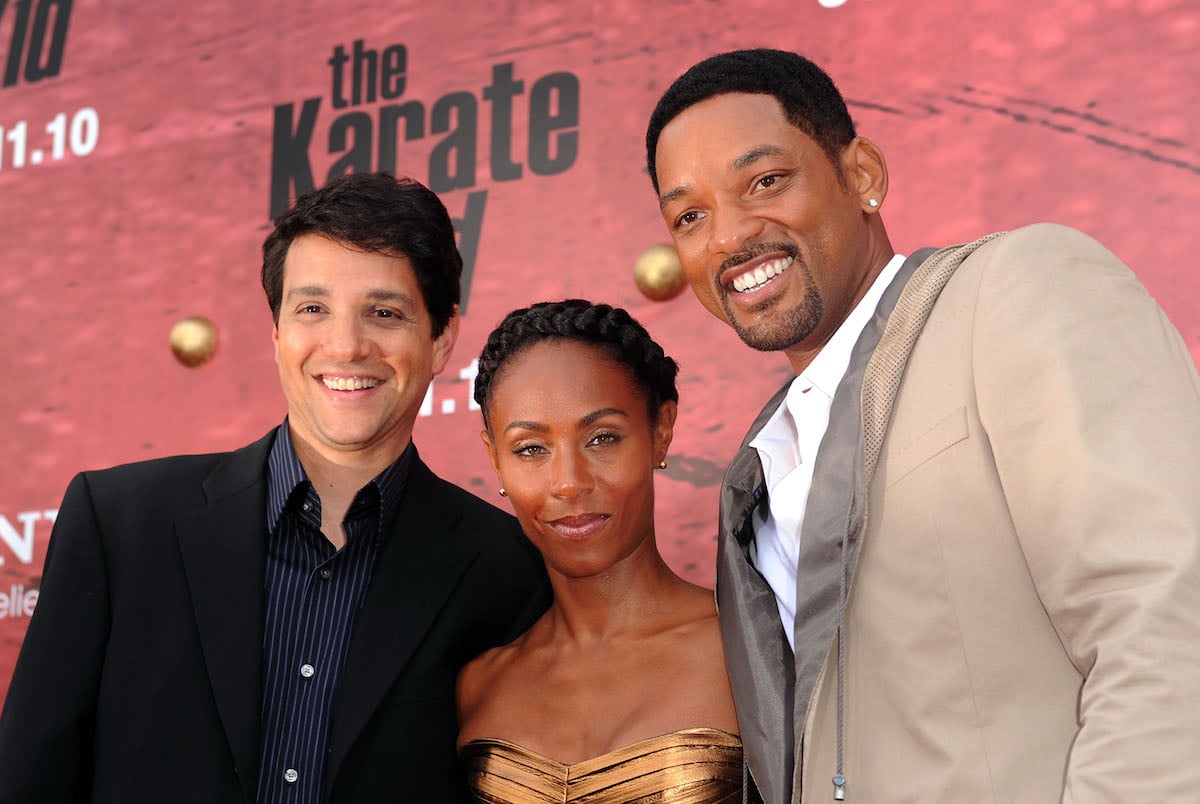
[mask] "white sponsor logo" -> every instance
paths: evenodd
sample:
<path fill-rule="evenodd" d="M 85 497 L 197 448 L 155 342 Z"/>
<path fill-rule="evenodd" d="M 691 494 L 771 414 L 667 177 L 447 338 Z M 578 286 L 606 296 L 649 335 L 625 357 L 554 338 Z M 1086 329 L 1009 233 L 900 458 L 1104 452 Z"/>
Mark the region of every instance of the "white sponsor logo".
<path fill-rule="evenodd" d="M 42 522 L 48 523 L 43 528 L 51 527 L 57 518 L 58 509 L 46 509 L 18 513 L 15 518 L 21 527 L 16 526 L 4 515 L 0 513 L 0 545 L 5 546 L 20 563 L 28 565 L 33 563 L 35 533 L 37 523 Z M 4 566 L 7 557 L 4 550 L 0 549 L 0 566 Z"/>
<path fill-rule="evenodd" d="M 31 617 L 35 609 L 39 594 L 39 589 L 27 589 L 23 584 L 14 584 L 6 591 L 0 591 L 0 620 L 10 618 Z"/>

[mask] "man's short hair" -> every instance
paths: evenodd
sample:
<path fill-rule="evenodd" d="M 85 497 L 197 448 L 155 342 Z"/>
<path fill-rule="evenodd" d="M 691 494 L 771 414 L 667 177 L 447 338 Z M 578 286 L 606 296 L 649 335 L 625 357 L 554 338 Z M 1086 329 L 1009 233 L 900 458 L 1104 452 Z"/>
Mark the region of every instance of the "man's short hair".
<path fill-rule="evenodd" d="M 782 105 L 789 122 L 815 140 L 837 167 L 843 148 L 855 138 L 856 132 L 843 98 L 831 79 L 820 67 L 799 54 L 773 49 L 753 49 L 722 53 L 699 62 L 672 83 L 660 99 L 650 118 L 646 135 L 647 167 L 656 192 L 660 190 L 656 169 L 656 148 L 662 129 L 687 108 L 714 96 L 731 93 L 765 94 L 773 97 Z"/>
<path fill-rule="evenodd" d="M 450 216 L 437 195 L 417 181 L 404 177 L 394 178 L 385 172 L 342 175 L 299 197 L 292 208 L 275 219 L 275 228 L 263 243 L 262 283 L 276 324 L 281 310 L 285 259 L 293 241 L 304 234 L 316 234 L 362 251 L 407 257 L 410 261 L 432 322 L 432 337 L 441 335 L 460 300 L 460 281 L 463 266 Z"/>

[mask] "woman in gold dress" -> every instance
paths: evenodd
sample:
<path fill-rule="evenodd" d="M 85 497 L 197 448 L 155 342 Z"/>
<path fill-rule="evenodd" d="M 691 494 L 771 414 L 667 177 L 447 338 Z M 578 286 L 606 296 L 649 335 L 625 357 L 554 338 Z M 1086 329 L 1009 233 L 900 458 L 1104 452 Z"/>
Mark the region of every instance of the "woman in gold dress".
<path fill-rule="evenodd" d="M 712 592 L 680 579 L 663 561 L 655 543 L 653 471 L 665 467 L 677 411 L 676 364 L 624 310 L 577 300 L 538 304 L 509 314 L 489 338 L 480 359 L 474 392 L 486 422 L 483 436 L 504 495 L 508 497 L 523 528 L 544 558 L 555 595 L 551 608 L 517 641 L 483 654 L 463 669 L 458 681 L 459 739 L 473 800 L 490 804 L 628 802 L 707 804 L 741 801 L 742 758 Z"/>

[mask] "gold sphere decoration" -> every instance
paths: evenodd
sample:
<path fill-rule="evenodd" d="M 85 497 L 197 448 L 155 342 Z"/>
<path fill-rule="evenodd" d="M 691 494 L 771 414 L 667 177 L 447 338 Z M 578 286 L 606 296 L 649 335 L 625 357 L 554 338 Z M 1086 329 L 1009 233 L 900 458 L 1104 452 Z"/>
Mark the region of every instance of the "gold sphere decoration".
<path fill-rule="evenodd" d="M 218 343 L 218 330 L 214 323 L 206 317 L 197 315 L 184 318 L 175 323 L 170 332 L 169 339 L 170 348 L 179 362 L 188 367 L 198 367 L 209 361 L 215 353 Z"/>
<path fill-rule="evenodd" d="M 666 301 L 676 297 L 688 284 L 678 254 L 673 246 L 665 244 L 655 244 L 646 249 L 637 259 L 634 268 L 634 277 L 635 283 L 644 296 L 654 301 Z"/>

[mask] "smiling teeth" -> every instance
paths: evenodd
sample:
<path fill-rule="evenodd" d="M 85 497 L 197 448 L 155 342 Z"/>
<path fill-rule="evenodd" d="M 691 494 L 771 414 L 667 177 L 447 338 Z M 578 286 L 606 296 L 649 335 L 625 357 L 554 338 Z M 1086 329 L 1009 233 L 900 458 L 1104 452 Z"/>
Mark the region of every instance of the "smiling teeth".
<path fill-rule="evenodd" d="M 756 290 L 765 284 L 771 279 L 785 272 L 793 262 L 792 256 L 773 260 L 757 267 L 752 271 L 747 272 L 735 278 L 732 283 L 734 290 L 740 293 Z"/>
<path fill-rule="evenodd" d="M 323 377 L 322 380 L 326 387 L 332 390 L 346 391 L 347 390 L 359 390 L 372 388 L 380 384 L 380 380 L 375 378 L 345 377 Z"/>

